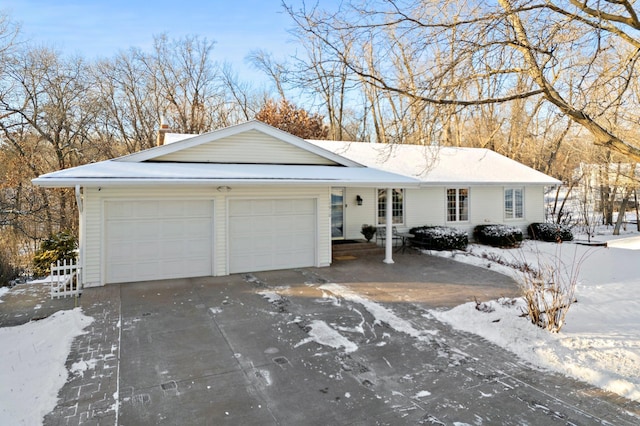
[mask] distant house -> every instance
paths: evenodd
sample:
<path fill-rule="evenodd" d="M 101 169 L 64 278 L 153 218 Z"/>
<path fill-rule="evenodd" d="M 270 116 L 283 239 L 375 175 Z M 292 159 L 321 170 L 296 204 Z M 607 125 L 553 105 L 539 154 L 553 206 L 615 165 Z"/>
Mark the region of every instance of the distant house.
<path fill-rule="evenodd" d="M 423 225 L 449 225 L 469 229 L 479 223 L 507 223 L 519 226 L 544 219 L 543 187 L 561 182 L 490 151 L 465 148 L 441 148 L 436 151 L 418 146 L 382 146 L 373 144 L 318 141 L 306 141 L 256 120 L 196 136 L 166 135 L 167 144 L 123 157 L 46 174 L 32 181 L 42 187 L 75 187 L 80 218 L 80 260 L 85 287 L 113 283 L 216 275 L 311 266 L 323 267 L 331 264 L 331 240 L 360 238 L 361 224 L 392 225 L 402 229 Z M 385 262 L 392 262 L 390 239 Z M 385 220 L 388 209 L 391 213 L 391 223 Z"/>

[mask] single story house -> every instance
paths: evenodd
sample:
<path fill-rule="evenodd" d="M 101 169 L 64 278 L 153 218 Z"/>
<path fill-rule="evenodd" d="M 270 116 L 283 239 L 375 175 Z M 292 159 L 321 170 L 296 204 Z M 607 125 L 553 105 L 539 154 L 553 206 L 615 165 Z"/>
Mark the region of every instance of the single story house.
<path fill-rule="evenodd" d="M 332 239 L 359 238 L 362 223 L 406 228 L 422 225 L 449 225 L 469 228 L 479 223 L 508 223 L 520 226 L 544 219 L 543 192 L 545 186 L 560 184 L 557 180 L 490 151 L 464 148 L 433 148 L 304 140 L 258 121 L 250 122 L 195 136 L 166 137 L 173 142 L 122 157 L 45 174 L 32 181 L 40 187 L 75 187 L 79 216 L 79 263 L 83 270 L 82 281 L 85 287 L 124 282 L 217 275 L 311 266 L 322 267 L 331 264 Z M 392 246 L 387 239 L 385 262 L 392 263 Z"/>

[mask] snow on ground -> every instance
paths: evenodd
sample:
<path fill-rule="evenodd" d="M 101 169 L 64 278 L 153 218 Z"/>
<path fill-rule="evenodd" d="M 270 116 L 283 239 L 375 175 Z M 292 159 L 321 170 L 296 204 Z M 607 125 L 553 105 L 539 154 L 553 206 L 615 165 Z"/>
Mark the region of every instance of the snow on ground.
<path fill-rule="evenodd" d="M 389 309 L 377 303 L 372 301 L 345 287 L 338 284 L 331 283 L 322 285 L 319 289 L 328 291 L 344 299 L 361 305 L 373 316 L 375 320 L 374 324 L 386 323 L 392 328 L 399 332 L 406 334 L 419 340 L 428 340 L 427 336 L 437 334 L 437 330 L 418 330 L 409 322 L 399 317 Z"/>
<path fill-rule="evenodd" d="M 490 260 L 500 257 L 507 263 L 527 262 L 534 267 L 540 262 L 548 264 L 559 264 L 567 271 L 575 270 L 578 277 L 576 293 L 577 303 L 573 304 L 566 318 L 566 324 L 558 334 L 552 334 L 535 326 L 526 318 L 520 316 L 525 306 L 521 299 L 492 301 L 488 304 L 495 310 L 489 313 L 478 311 L 474 302 L 468 303 L 447 311 L 430 311 L 436 318 L 450 324 L 455 328 L 474 333 L 514 353 L 534 365 L 570 376 L 631 399 L 640 401 L 640 252 L 640 237 L 625 241 L 618 247 L 592 247 L 569 243 L 561 244 L 527 241 L 518 249 L 501 249 L 470 244 L 467 252 L 433 252 L 429 253 L 488 268 L 519 278 L 515 270 Z M 610 236 L 598 236 L 598 240 L 612 240 Z"/>
<path fill-rule="evenodd" d="M 0 425 L 33 425 L 42 424 L 44 416 L 55 408 L 58 392 L 67 380 L 68 374 L 65 364 L 73 339 L 82 333 L 82 330 L 93 322 L 93 318 L 84 315 L 79 307 L 69 311 L 60 311 L 45 319 L 13 327 L 0 328 Z"/>
<path fill-rule="evenodd" d="M 1 300 L 4 294 L 6 294 L 10 289 L 9 287 L 3 286 L 5 287 L 0 287 L 0 303 L 3 303 L 3 301 Z"/>
<path fill-rule="evenodd" d="M 336 349 L 343 348 L 346 353 L 350 353 L 357 350 L 358 346 L 332 328 L 325 322 L 321 320 L 314 320 L 309 325 L 310 329 L 308 333 L 312 340 L 322 345 L 331 347 Z"/>

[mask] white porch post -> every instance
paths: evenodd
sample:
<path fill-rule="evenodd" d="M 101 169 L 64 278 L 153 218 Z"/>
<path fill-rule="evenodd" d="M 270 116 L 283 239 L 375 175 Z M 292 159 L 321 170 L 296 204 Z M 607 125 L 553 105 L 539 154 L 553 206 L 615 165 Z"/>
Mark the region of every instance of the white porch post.
<path fill-rule="evenodd" d="M 386 215 L 385 219 L 386 223 L 385 256 L 383 262 L 389 264 L 393 264 L 394 262 L 392 258 L 393 246 L 393 239 L 392 216 L 392 204 L 393 188 L 386 188 Z"/>

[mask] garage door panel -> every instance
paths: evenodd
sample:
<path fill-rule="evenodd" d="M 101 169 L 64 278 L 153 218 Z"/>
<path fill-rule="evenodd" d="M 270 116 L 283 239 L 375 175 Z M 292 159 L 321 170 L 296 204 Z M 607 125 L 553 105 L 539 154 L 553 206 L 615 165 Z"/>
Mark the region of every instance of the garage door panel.
<path fill-rule="evenodd" d="M 153 218 L 158 217 L 158 211 L 160 207 L 160 201 L 135 201 L 134 204 L 134 212 L 135 218 Z"/>
<path fill-rule="evenodd" d="M 312 266 L 316 264 L 316 240 L 317 224 L 315 199 L 263 199 L 259 200 L 231 200 L 229 206 L 229 267 L 230 273 Z"/>
<path fill-rule="evenodd" d="M 106 282 L 111 283 L 211 275 L 213 260 L 213 202 L 206 200 L 144 200 L 140 201 L 111 201 L 106 203 L 106 219 L 107 227 L 105 248 Z"/>
<path fill-rule="evenodd" d="M 148 240 L 158 240 L 158 235 L 161 230 L 160 224 L 154 221 L 137 221 L 137 224 L 131 224 L 136 227 L 132 229 L 133 237 L 137 239 Z"/>
<path fill-rule="evenodd" d="M 193 219 L 185 222 L 183 230 L 184 236 L 190 239 L 205 239 L 209 242 L 209 236 L 202 235 L 202 230 L 211 226 L 211 218 L 202 218 L 200 219 Z"/>

